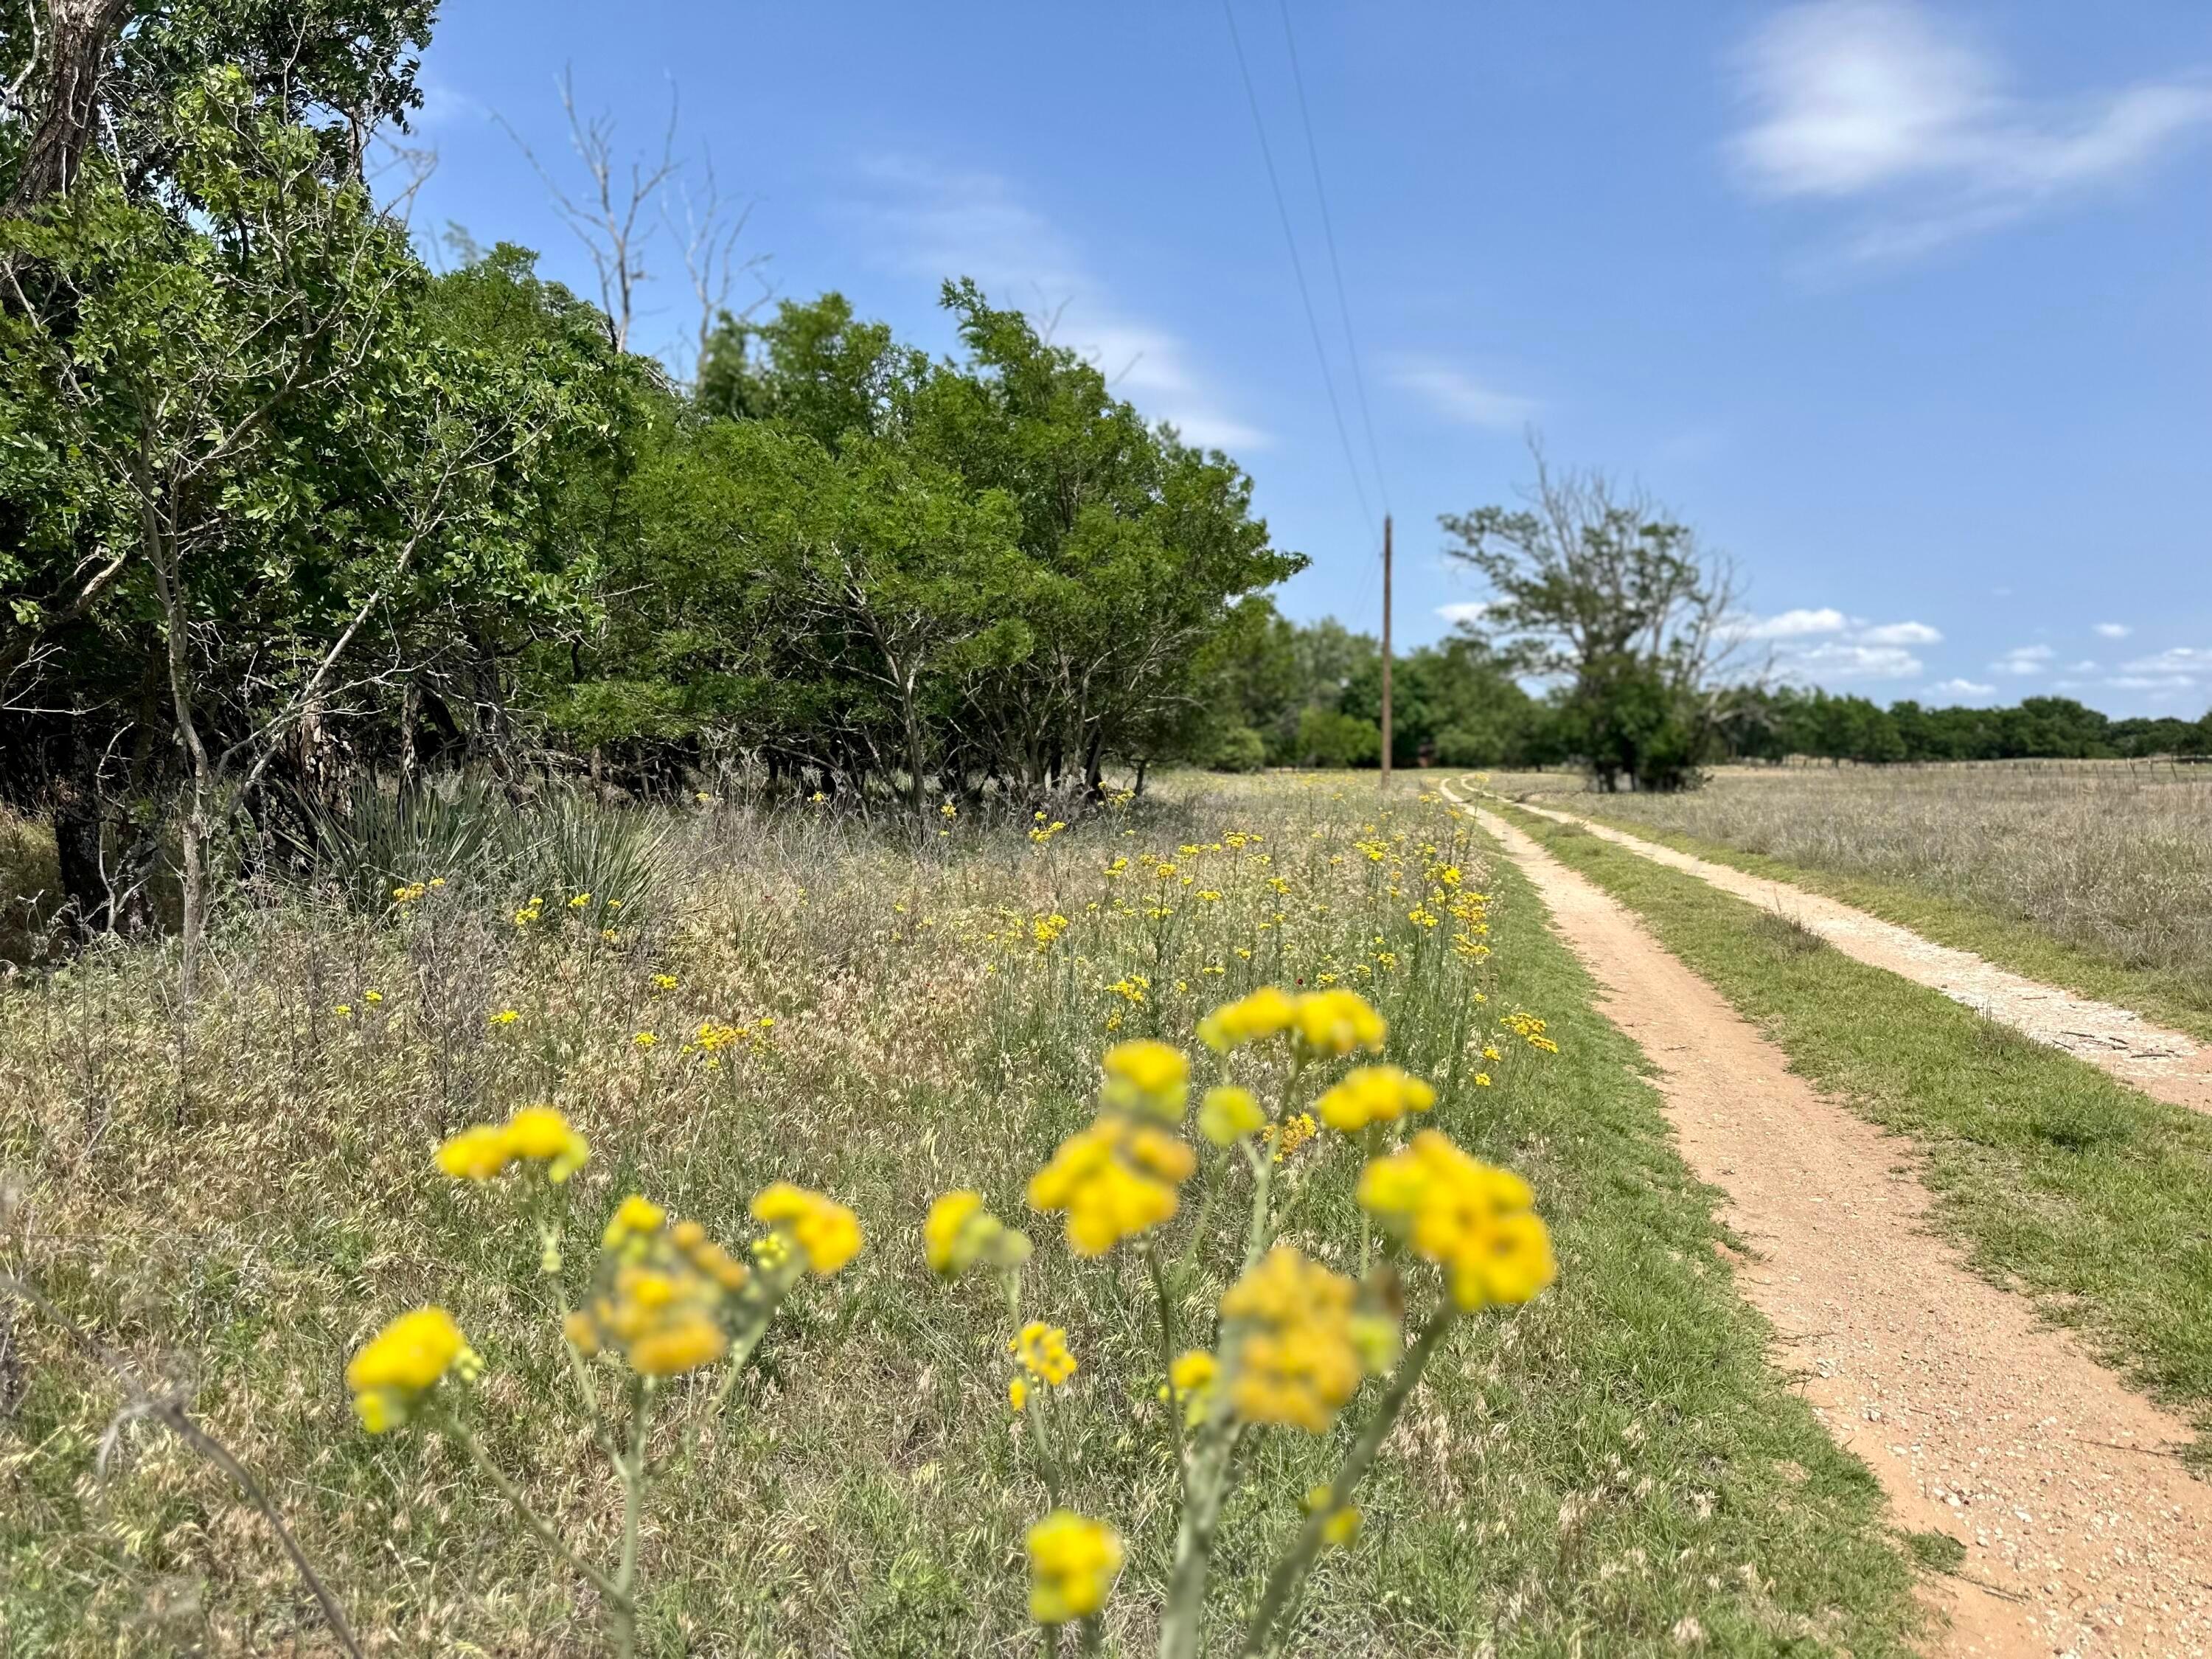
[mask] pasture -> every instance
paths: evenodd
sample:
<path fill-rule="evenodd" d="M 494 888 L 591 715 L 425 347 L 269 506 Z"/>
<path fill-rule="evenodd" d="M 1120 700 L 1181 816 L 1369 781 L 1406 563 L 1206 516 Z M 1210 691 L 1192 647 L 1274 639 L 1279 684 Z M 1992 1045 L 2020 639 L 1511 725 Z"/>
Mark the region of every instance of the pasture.
<path fill-rule="evenodd" d="M 16 975 L 0 991 L 0 1165 L 9 1171 L 0 1262 L 52 1305 L 16 1309 L 0 1339 L 0 1646 L 21 1653 L 337 1651 L 327 1622 L 238 1483 L 163 1426 L 149 1400 L 179 1404 L 258 1477 L 367 1652 L 583 1652 L 608 1639 L 605 1597 L 536 1540 L 463 1449 L 472 1441 L 590 1565 L 623 1556 L 623 1494 L 573 1389 L 560 1327 L 622 1196 L 644 1193 L 742 1252 L 753 1194 L 786 1179 L 851 1206 L 866 1243 L 834 1277 L 805 1279 L 727 1393 L 721 1367 L 656 1382 L 635 1548 L 638 1652 L 981 1654 L 1035 1650 L 1024 1534 L 1055 1503 L 1109 1523 L 1128 1560 L 1086 1639 L 1131 1654 L 1156 1644 L 1177 1537 L 1179 1436 L 1168 1406 L 1148 1244 L 1081 1259 L 1024 1197 L 1028 1179 L 1094 1112 L 1103 1048 L 1157 1036 L 1256 1091 L 1274 1123 L 1248 1163 L 1185 1129 L 1204 1164 L 1158 1238 L 1174 1319 L 1202 1347 L 1237 1264 L 1256 1172 L 1273 1182 L 1280 1237 L 1350 1273 L 1369 1249 L 1353 1187 L 1376 1138 L 1296 1126 L 1340 1066 L 1287 1073 L 1274 1049 L 1215 1060 L 1192 1036 L 1201 1016 L 1260 986 L 1357 991 L 1389 1020 L 1388 1057 L 1437 1089 L 1427 1125 L 1528 1180 L 1558 1251 L 1558 1282 L 1532 1302 L 1454 1323 L 1358 1490 L 1358 1534 L 1328 1548 L 1271 1643 L 1296 1653 L 1905 1651 L 1928 1619 L 1911 1587 L 1944 1540 L 1910 1539 L 1765 1356 L 1766 1327 L 1739 1298 L 1709 1194 L 1682 1166 L 1634 1048 L 1591 1009 L 1591 984 L 1545 928 L 1536 896 L 1462 814 L 1426 790 L 1378 805 L 1370 780 L 1279 775 L 1228 783 L 1183 776 L 1075 822 L 975 824 L 948 814 L 920 845 L 805 804 L 655 809 L 589 836 L 544 833 L 382 891 L 240 890 L 215 920 L 198 1007 L 177 1006 L 173 945 L 113 945 Z M 1328 1433 L 1252 1429 L 1226 1497 L 1203 1652 L 1239 1650 L 1267 1574 L 1376 1402 L 1376 1382 Z M 396 1313 L 447 1306 L 483 1362 L 478 1380 L 440 1384 L 441 1419 L 368 1434 L 347 1401 L 347 1358 Z M 503 1182 L 454 1181 L 432 1161 L 442 1137 L 537 1103 L 560 1108 L 591 1153 L 548 1209 Z M 988 1284 L 933 1276 L 921 1230 L 933 1196 L 963 1187 L 1037 1242 L 1016 1311 Z M 1060 1328 L 1076 1372 L 1024 1412 L 1009 1407 L 1016 1313 Z M 1436 1270 L 1386 1244 L 1413 1315 L 1437 1297 Z"/>

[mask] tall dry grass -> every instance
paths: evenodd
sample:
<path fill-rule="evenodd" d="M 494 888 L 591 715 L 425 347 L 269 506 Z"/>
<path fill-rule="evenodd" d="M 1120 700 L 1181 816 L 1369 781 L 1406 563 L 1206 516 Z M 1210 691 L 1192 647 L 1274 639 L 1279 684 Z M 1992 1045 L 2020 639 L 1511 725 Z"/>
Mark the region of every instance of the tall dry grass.
<path fill-rule="evenodd" d="M 2199 983 L 2212 998 L 2212 769 L 2100 763 L 2014 765 L 1996 763 L 1903 768 L 1721 769 L 1704 787 L 1676 795 L 1577 795 L 1571 805 L 1620 822 L 1683 834 L 1817 869 L 1897 880 L 2040 928 L 2064 944 L 2127 967 L 2160 970 Z M 1578 781 L 1554 775 L 1501 775 L 1496 787 L 1538 794 L 1573 792 Z"/>
<path fill-rule="evenodd" d="M 531 1232 L 497 1195 L 439 1178 L 428 1158 L 441 1134 L 529 1101 L 557 1103 L 592 1139 L 592 1159 L 570 1187 L 576 1258 L 623 1193 L 641 1189 L 735 1243 L 750 1194 L 779 1177 L 836 1194 L 860 1212 L 869 1248 L 836 1282 L 793 1298 L 726 1418 L 710 1411 L 712 1382 L 676 1387 L 656 1419 L 660 1480 L 642 1539 L 641 1650 L 662 1654 L 994 1654 L 1035 1648 L 1023 1601 L 1022 1534 L 1042 1507 L 1006 1403 L 1005 1309 L 983 1288 L 948 1294 L 926 1271 L 916 1229 L 932 1194 L 963 1184 L 1016 1216 L 1026 1176 L 1091 1110 L 1100 1048 L 1118 1035 L 1188 1036 L 1202 1012 L 1261 981 L 1356 986 L 1392 1019 L 1391 1058 L 1439 1081 L 1439 1127 L 1534 1182 L 1560 1240 L 1563 1285 L 1515 1320 L 1469 1322 L 1430 1374 L 1363 1494 L 1370 1541 L 1329 1557 L 1297 1621 L 1302 1651 L 1417 1654 L 1478 1643 L 1563 1650 L 1609 1630 L 1662 1649 L 1674 1631 L 1741 1644 L 1832 1641 L 1889 1652 L 1911 1616 L 1869 1483 L 1761 1364 L 1762 1340 L 1714 1257 L 1705 1200 L 1668 1152 L 1658 1112 L 1533 912 L 1512 911 L 1522 978 L 1411 919 L 1432 864 L 1487 871 L 1467 822 L 1426 796 L 1378 813 L 1370 783 L 1265 778 L 1221 790 L 1189 784 L 1060 832 L 945 828 L 919 849 L 811 809 L 764 814 L 713 805 L 667 823 L 653 900 L 613 912 L 466 868 L 381 913 L 295 895 L 231 904 L 210 944 L 201 1005 L 183 1022 L 160 947 L 106 948 L 0 990 L 0 1168 L 12 1190 L 0 1270 L 31 1277 L 156 1391 L 173 1391 L 260 1474 L 375 1654 L 591 1652 L 597 1613 L 437 1436 L 360 1434 L 339 1379 L 346 1354 L 398 1310 L 446 1303 L 489 1361 L 467 1409 L 492 1451 L 591 1558 L 608 1557 L 618 1510 L 584 1426 L 562 1408 L 557 1304 Z M 257 1513 L 188 1447 L 127 1413 L 115 1381 L 18 1307 L 0 1332 L 0 1650 L 27 1654 L 325 1651 L 318 1613 Z M 1130 1539 L 1129 1587 L 1109 1609 L 1114 1641 L 1141 1648 L 1172 1539 L 1173 1477 L 1141 1270 L 1127 1254 L 1088 1265 L 1041 1249 L 1028 1294 L 1078 1353 L 1074 1499 Z M 1226 1514 L 1220 1599 L 1246 1607 L 1334 1447 L 1274 1435 Z M 1324 1135 L 1287 1162 L 1291 1236 L 1325 1256 L 1352 1236 L 1357 1146 Z M 1556 1057 L 1498 1036 L 1496 1018 L 1525 999 L 1565 1042 Z M 1202 1256 L 1200 1319 L 1236 1264 Z"/>

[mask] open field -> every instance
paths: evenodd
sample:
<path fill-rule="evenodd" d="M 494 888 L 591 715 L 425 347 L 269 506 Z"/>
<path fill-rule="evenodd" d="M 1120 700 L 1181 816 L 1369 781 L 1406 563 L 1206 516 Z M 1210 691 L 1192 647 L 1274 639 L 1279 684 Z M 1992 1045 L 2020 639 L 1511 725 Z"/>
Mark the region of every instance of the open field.
<path fill-rule="evenodd" d="M 1262 981 L 1358 988 L 1390 1019 L 1389 1058 L 1437 1081 L 1437 1126 L 1532 1182 L 1560 1257 L 1558 1285 L 1522 1310 L 1461 1322 L 1361 1490 L 1362 1534 L 1324 1559 L 1291 1644 L 1305 1653 L 1905 1651 L 1921 1625 L 1907 1541 L 1891 1530 L 1873 1481 L 1764 1358 L 1768 1330 L 1739 1298 L 1705 1189 L 1681 1165 L 1635 1048 L 1606 1022 L 1526 886 L 1443 804 L 1411 791 L 1381 816 L 1366 783 L 1277 776 L 1213 788 L 1183 781 L 1063 830 L 947 826 L 920 851 L 806 809 L 765 816 L 717 806 L 671 817 L 659 869 L 623 914 L 453 877 L 381 916 L 289 900 L 231 912 L 213 939 L 201 1006 L 180 1023 L 171 957 L 152 946 L 110 950 L 0 989 L 0 1166 L 14 1172 L 4 1257 L 143 1376 L 175 1388 L 264 1480 L 374 1653 L 590 1651 L 599 1625 L 588 1590 L 537 1551 L 446 1437 L 357 1430 L 339 1379 L 347 1353 L 396 1311 L 433 1299 L 449 1305 L 487 1362 L 460 1410 L 534 1503 L 602 1559 L 617 1547 L 617 1493 L 569 1401 L 554 1322 L 568 1291 L 539 1273 L 538 1236 L 501 1193 L 447 1182 L 428 1159 L 441 1134 L 532 1100 L 561 1105 L 594 1149 L 568 1189 L 564 1248 L 575 1271 L 621 1194 L 647 1191 L 735 1245 L 753 1192 L 787 1177 L 849 1202 L 868 1240 L 854 1265 L 796 1293 L 723 1416 L 707 1382 L 670 1386 L 650 1450 L 661 1472 L 641 1534 L 641 1652 L 916 1655 L 1034 1651 L 1024 1598 L 1023 1533 L 1044 1509 L 1026 1418 L 1007 1410 L 1006 1308 L 981 1285 L 935 1283 L 916 1233 L 932 1194 L 967 1184 L 1016 1219 L 1026 1177 L 1089 1113 L 1103 1043 L 1155 1032 L 1186 1043 L 1198 1015 Z M 324 1651 L 314 1608 L 256 1515 L 218 1474 L 147 1422 L 115 1421 L 120 1390 L 51 1325 L 19 1313 L 0 1337 L 0 1648 L 15 1654 Z M 1039 1246 L 1024 1310 L 1064 1325 L 1080 1369 L 1054 1415 L 1072 1438 L 1069 1503 L 1120 1528 L 1131 1564 L 1106 1611 L 1107 1643 L 1139 1652 L 1152 1637 L 1173 1534 L 1174 1460 L 1139 1262 L 1130 1251 L 1072 1262 L 1048 1218 L 1029 1215 Z M 1239 1616 L 1348 1431 L 1325 1438 L 1271 1430 L 1224 1514 L 1218 1617 Z M 1345 1258 L 1358 1147 L 1327 1131 L 1280 1163 L 1288 1234 L 1323 1260 Z M 1236 1272 L 1235 1243 L 1196 1188 L 1165 1243 L 1191 1255 L 1176 1300 L 1195 1322 Z M 1548 1021 L 1549 1054 L 1502 1024 L 1519 1010 Z M 1239 1173 L 1208 1172 L 1236 1213 Z"/>
<path fill-rule="evenodd" d="M 1875 768 L 1722 768 L 1703 788 L 1673 795 L 1597 794 L 1571 774 L 1498 774 L 1492 787 L 1597 815 L 1705 856 L 1803 884 L 2027 974 L 2126 1005 L 2203 1036 L 2212 1037 L 2212 769 L 2142 763 L 2034 762 Z"/>

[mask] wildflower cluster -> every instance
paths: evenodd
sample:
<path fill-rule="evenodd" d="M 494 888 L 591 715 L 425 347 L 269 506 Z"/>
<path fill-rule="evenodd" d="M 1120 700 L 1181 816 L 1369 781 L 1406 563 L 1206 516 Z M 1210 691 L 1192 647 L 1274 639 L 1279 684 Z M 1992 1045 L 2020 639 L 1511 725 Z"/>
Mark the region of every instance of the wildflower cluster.
<path fill-rule="evenodd" d="M 563 1328 L 569 1343 L 586 1358 L 607 1351 L 621 1358 L 641 1376 L 665 1378 L 720 1360 L 729 1351 L 728 1305 L 745 1291 L 752 1278 L 745 1266 L 708 1237 L 701 1224 L 686 1220 L 670 1226 L 662 1207 L 635 1194 L 624 1200 L 606 1228 L 592 1293 L 583 1306 L 568 1315 Z"/>
<path fill-rule="evenodd" d="M 1181 1121 L 1188 1093 L 1188 1062 L 1177 1049 L 1148 1040 L 1118 1045 L 1105 1057 L 1099 1114 L 1091 1124 L 1064 1140 L 1047 1165 L 1032 1177 L 1026 1194 L 1030 1206 L 1048 1213 L 1065 1213 L 1067 1242 L 1079 1255 L 1097 1255 L 1171 1218 L 1178 1211 L 1178 1188 L 1197 1167 L 1191 1146 L 1164 1126 Z"/>
<path fill-rule="evenodd" d="M 1552 1282 L 1557 1273 L 1547 1228 L 1532 1210 L 1533 1193 L 1521 1177 L 1469 1157 L 1433 1129 L 1418 1135 L 1408 1148 L 1369 1164 L 1359 1182 L 1358 1200 L 1421 1257 L 1445 1267 L 1453 1299 L 1467 1312 L 1489 1304 L 1527 1302 Z"/>
<path fill-rule="evenodd" d="M 406 1423 L 416 1413 L 425 1399 L 450 1372 L 471 1381 L 481 1372 L 482 1362 L 446 1309 L 429 1305 L 398 1316 L 356 1353 L 346 1370 L 345 1381 L 362 1425 L 371 1434 L 380 1434 Z"/>
<path fill-rule="evenodd" d="M 564 1182 L 587 1161 L 589 1145 L 557 1109 L 544 1104 L 520 1107 L 501 1125 L 472 1125 L 442 1142 L 434 1157 L 439 1168 L 450 1176 L 476 1182 L 487 1182 L 519 1165 L 532 1167 L 556 1185 Z"/>
<path fill-rule="evenodd" d="M 1237 1418 L 1251 1424 L 1285 1424 L 1316 1434 L 1326 1433 L 1365 1376 L 1384 1370 L 1396 1358 L 1397 1323 L 1376 1309 L 1359 1307 L 1359 1289 L 1352 1280 L 1310 1261 L 1290 1245 L 1279 1245 L 1223 1295 L 1219 1306 L 1232 1356 L 1230 1399 Z"/>

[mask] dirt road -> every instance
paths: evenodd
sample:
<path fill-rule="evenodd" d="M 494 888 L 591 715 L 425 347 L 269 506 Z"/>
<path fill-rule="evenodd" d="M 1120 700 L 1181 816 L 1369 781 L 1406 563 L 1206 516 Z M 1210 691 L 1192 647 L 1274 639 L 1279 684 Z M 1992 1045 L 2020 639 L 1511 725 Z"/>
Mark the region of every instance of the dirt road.
<path fill-rule="evenodd" d="M 1971 953 L 1935 943 L 1909 930 L 1820 895 L 1695 857 L 1580 816 L 1518 802 L 1522 810 L 1559 823 L 1574 824 L 1662 865 L 1693 875 L 1725 892 L 1789 915 L 1858 961 L 1899 974 L 2090 1063 L 2156 1099 L 2212 1115 L 2212 1047 L 2151 1024 L 2137 1013 L 2014 975 Z"/>
<path fill-rule="evenodd" d="M 1905 1528 L 1943 1531 L 1966 1548 L 1957 1575 L 1940 1582 L 1952 1626 L 1942 1650 L 1957 1656 L 2185 1656 L 2212 1654 L 2212 1488 L 2188 1475 L 2172 1454 L 2190 1436 L 2185 1425 L 2131 1392 L 2020 1299 L 1972 1274 L 1955 1249 L 1928 1231 L 1929 1194 L 1906 1170 L 1909 1149 L 1792 1075 L 1782 1054 L 1613 900 L 1492 812 L 1476 815 L 1544 895 L 1558 933 L 1608 991 L 1603 1010 L 1651 1056 L 1686 1161 L 1727 1196 L 1724 1217 L 1756 1252 L 1738 1276 L 1745 1292 L 1776 1327 L 1787 1366 L 1829 1430 L 1875 1470 Z"/>

